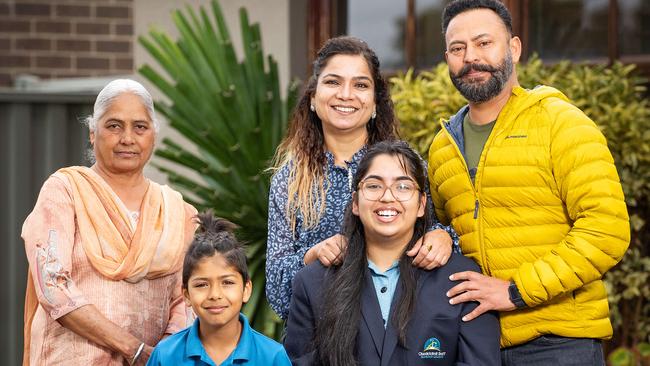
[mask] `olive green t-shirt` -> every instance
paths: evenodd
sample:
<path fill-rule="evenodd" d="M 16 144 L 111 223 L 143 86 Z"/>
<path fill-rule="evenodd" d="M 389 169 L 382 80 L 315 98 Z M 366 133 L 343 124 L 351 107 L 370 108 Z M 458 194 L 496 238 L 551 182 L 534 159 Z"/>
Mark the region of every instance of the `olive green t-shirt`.
<path fill-rule="evenodd" d="M 495 120 L 485 125 L 478 125 L 473 123 L 467 112 L 463 121 L 463 131 L 465 151 L 465 156 L 468 169 L 472 182 L 474 182 L 477 168 L 483 148 L 494 126 Z"/>

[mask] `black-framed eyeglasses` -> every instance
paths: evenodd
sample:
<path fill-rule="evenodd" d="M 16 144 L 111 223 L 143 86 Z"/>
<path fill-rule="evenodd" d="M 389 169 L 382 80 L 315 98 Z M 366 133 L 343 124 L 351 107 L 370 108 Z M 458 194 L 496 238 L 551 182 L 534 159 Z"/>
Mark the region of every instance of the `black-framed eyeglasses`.
<path fill-rule="evenodd" d="M 399 180 L 390 185 L 386 185 L 382 180 L 372 178 L 359 182 L 358 189 L 362 193 L 365 199 L 372 201 L 378 201 L 383 197 L 387 189 L 390 189 L 392 195 L 397 201 L 402 202 L 410 200 L 416 192 L 420 192 L 420 189 L 415 182 L 407 180 Z"/>

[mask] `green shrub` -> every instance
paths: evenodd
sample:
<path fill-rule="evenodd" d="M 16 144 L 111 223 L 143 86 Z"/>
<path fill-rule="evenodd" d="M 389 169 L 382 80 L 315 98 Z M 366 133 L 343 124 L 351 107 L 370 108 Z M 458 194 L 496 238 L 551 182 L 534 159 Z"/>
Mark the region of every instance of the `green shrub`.
<path fill-rule="evenodd" d="M 165 72 L 159 72 L 146 64 L 138 71 L 166 96 L 167 101 L 156 101 L 156 108 L 191 145 L 182 145 L 168 138 L 164 139 L 156 155 L 174 164 L 173 168 L 158 165 L 174 186 L 182 191 L 186 199 L 202 211 L 211 207 L 216 215 L 227 219 L 238 225 L 238 237 L 247 243 L 248 265 L 254 287 L 250 300 L 243 309 L 254 328 L 278 339 L 282 331 L 281 321 L 268 306 L 265 295 L 265 251 L 266 247 L 269 176 L 264 173 L 277 146 L 284 135 L 290 111 L 294 106 L 297 89 L 295 84 L 289 84 L 285 99 L 281 97 L 277 65 L 274 59 L 263 52 L 259 23 L 250 25 L 245 9 L 239 9 L 244 56 L 238 58 L 218 2 L 213 0 L 208 9 L 201 7 L 198 13 L 188 6 L 185 12 L 173 11 L 172 17 L 180 35 L 175 40 L 162 31 L 151 29 L 148 34 L 138 39 Z"/>
<path fill-rule="evenodd" d="M 440 128 L 439 119 L 453 114 L 467 102 L 454 87 L 448 75 L 446 63 L 441 63 L 429 71 L 424 71 L 415 77 L 413 71 L 409 70 L 406 75 L 395 77 L 391 79 L 392 98 L 395 105 L 395 111 L 401 122 L 400 129 L 400 134 L 422 153 L 426 153 L 435 135 Z"/>
<path fill-rule="evenodd" d="M 620 264 L 606 274 L 605 279 L 608 289 L 614 333 L 611 347 L 623 346 L 636 349 L 638 344 L 650 341 L 650 249 L 648 245 L 650 230 L 646 222 L 650 215 L 650 106 L 646 94 L 645 80 L 634 73 L 636 66 L 617 63 L 610 67 L 576 64 L 566 61 L 553 65 L 545 65 L 535 55 L 526 64 L 518 66 L 519 83 L 529 89 L 539 84 L 550 85 L 562 91 L 581 109 L 597 123 L 606 137 L 620 176 L 630 216 L 632 235 L 630 248 Z M 430 143 L 440 127 L 439 120 L 453 114 L 466 102 L 454 87 L 448 75 L 447 67 L 444 63 L 416 76 L 411 71 L 391 79 L 393 98 L 401 125 L 402 137 L 409 141 L 426 157 Z"/>

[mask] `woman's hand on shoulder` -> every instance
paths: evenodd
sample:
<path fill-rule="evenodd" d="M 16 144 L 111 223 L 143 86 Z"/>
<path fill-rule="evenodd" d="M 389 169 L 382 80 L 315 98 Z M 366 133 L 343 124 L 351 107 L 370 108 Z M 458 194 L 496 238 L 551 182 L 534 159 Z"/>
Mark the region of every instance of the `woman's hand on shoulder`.
<path fill-rule="evenodd" d="M 306 266 L 318 259 L 324 266 L 328 267 L 334 265 L 340 264 L 343 257 L 343 252 L 347 246 L 348 243 L 346 238 L 340 234 L 336 234 L 318 243 L 308 250 L 304 257 L 304 262 Z"/>
<path fill-rule="evenodd" d="M 451 256 L 452 250 L 452 239 L 446 231 L 441 229 L 435 229 L 427 233 L 414 244 L 413 248 L 406 253 L 409 257 L 414 257 L 412 264 L 417 267 L 428 270 L 445 265 Z"/>

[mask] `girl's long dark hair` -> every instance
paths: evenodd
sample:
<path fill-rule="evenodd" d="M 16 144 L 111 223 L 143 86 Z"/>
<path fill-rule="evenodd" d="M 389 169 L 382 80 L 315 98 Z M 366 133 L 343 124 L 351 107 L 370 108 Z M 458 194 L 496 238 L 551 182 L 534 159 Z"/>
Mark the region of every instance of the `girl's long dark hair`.
<path fill-rule="evenodd" d="M 340 266 L 333 266 L 328 270 L 323 293 L 323 312 L 316 324 L 314 343 L 318 362 L 323 365 L 334 366 L 345 366 L 356 365 L 356 343 L 361 316 L 361 297 L 362 289 L 366 282 L 368 264 L 363 224 L 358 216 L 352 214 L 351 203 L 346 210 L 343 226 L 344 235 L 348 240 L 348 246 L 343 255 L 343 260 Z M 358 187 L 360 181 L 366 174 L 375 157 L 385 154 L 398 157 L 404 169 L 423 190 L 426 183 L 426 171 L 422 159 L 403 141 L 385 141 L 373 145 L 362 160 L 354 180 L 354 187 Z M 390 320 L 397 331 L 400 344 L 406 346 L 407 327 L 414 308 L 417 282 L 417 270 L 412 266 L 410 258 L 404 252 L 399 261 L 400 278 L 398 284 L 401 289 L 401 296 L 397 301 Z M 405 252 L 425 233 L 431 219 L 431 211 L 427 208 L 423 217 L 416 220 L 413 236 L 407 246 Z M 359 199 L 357 193 L 354 199 Z"/>

